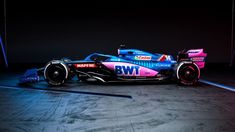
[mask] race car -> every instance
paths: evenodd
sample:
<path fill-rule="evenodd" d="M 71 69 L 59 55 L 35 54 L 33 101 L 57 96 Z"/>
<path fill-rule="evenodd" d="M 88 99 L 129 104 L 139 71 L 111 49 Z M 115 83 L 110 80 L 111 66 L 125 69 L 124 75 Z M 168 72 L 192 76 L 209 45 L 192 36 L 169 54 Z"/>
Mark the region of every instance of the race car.
<path fill-rule="evenodd" d="M 180 84 L 187 85 L 193 85 L 197 83 L 200 77 L 200 69 L 204 68 L 205 64 L 205 59 L 207 55 L 202 49 L 198 49 L 184 50 L 179 52 L 176 60 L 170 55 L 156 53 L 152 53 L 136 49 L 128 49 L 122 45 L 118 50 L 118 56 L 95 53 L 88 55 L 85 59 L 81 60 L 72 60 L 65 58 L 58 60 L 52 60 L 45 65 L 45 67 L 38 69 L 31 69 L 26 71 L 24 75 L 20 79 L 20 83 L 25 83 L 36 82 L 40 81 L 40 75 L 42 75 L 49 85 L 57 86 L 62 85 L 75 76 L 77 76 L 79 81 L 88 82 L 100 82 L 104 83 L 109 82 L 123 82 L 146 81 L 155 81 L 170 80 L 174 80 Z"/>

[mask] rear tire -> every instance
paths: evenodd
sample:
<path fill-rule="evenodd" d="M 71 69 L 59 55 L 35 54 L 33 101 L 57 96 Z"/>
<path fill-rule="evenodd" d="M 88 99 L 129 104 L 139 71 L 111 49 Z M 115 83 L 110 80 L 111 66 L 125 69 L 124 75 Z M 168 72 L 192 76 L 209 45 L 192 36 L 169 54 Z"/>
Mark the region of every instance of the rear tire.
<path fill-rule="evenodd" d="M 63 63 L 63 61 L 58 60 L 55 60 L 51 61 L 45 66 L 44 73 L 45 80 L 49 83 L 48 84 L 55 86 L 58 86 L 64 84 L 65 81 L 67 80 L 69 72 L 68 69 L 67 65 Z"/>
<path fill-rule="evenodd" d="M 194 63 L 189 61 L 185 61 L 178 64 L 176 72 L 178 83 L 185 85 L 193 85 L 197 83 L 200 76 L 200 70 L 198 66 Z"/>

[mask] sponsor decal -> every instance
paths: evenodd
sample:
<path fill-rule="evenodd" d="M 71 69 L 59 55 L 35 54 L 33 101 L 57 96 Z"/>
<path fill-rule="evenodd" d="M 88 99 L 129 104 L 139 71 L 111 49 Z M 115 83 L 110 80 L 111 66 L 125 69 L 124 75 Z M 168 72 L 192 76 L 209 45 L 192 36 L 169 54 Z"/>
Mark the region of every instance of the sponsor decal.
<path fill-rule="evenodd" d="M 152 57 L 150 56 L 145 56 L 137 55 L 139 56 L 135 56 L 135 60 L 151 60 Z"/>
<path fill-rule="evenodd" d="M 188 50 L 187 53 L 197 53 L 202 51 L 202 49 L 196 49 L 192 50 Z"/>
<path fill-rule="evenodd" d="M 132 66 L 120 65 L 116 65 L 115 68 L 115 73 L 118 75 L 139 75 L 140 73 L 140 66 Z"/>
<path fill-rule="evenodd" d="M 193 61 L 204 61 L 204 57 L 194 57 L 190 59 Z"/>
<path fill-rule="evenodd" d="M 157 62 L 156 67 L 164 67 L 169 68 L 173 65 L 170 64 L 158 63 Z"/>
<path fill-rule="evenodd" d="M 171 61 L 171 59 L 170 55 L 163 55 L 157 60 L 159 61 L 163 61 L 168 60 L 166 61 Z"/>
<path fill-rule="evenodd" d="M 97 66 L 95 64 L 83 63 L 79 64 L 75 64 L 73 65 L 77 68 L 95 68 Z"/>

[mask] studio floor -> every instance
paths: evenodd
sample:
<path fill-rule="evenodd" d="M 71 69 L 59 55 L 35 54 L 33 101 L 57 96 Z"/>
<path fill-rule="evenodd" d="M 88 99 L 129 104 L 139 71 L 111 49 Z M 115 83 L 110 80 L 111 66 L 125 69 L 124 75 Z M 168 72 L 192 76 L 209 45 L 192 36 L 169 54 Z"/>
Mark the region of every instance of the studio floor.
<path fill-rule="evenodd" d="M 172 83 L 145 83 L 131 84 L 127 83 L 117 84 L 88 84 L 76 81 L 72 81 L 62 87 L 48 87 L 47 82 L 42 82 L 28 86 L 24 86 L 18 85 L 18 80 L 19 74 L 10 73 L 0 74 L 0 132 L 51 132 L 55 131 L 72 132 L 101 132 L 105 131 L 120 132 L 234 132 L 235 128 L 235 92 L 200 82 L 197 86 L 182 86 Z M 204 78 L 217 82 L 223 83 L 227 80 L 218 81 L 218 77 L 212 75 Z M 228 83 L 224 83 L 231 86 L 234 83 L 227 78 Z"/>

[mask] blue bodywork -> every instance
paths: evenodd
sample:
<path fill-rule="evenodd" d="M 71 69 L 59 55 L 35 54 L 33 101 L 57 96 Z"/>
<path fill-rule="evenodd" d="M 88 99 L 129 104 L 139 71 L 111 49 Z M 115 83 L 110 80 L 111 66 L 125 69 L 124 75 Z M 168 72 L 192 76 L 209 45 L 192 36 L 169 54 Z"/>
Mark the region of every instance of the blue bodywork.
<path fill-rule="evenodd" d="M 24 75 L 23 74 L 20 78 L 20 82 L 22 83 L 29 82 L 38 82 L 40 79 L 38 74 L 38 70 L 35 68 L 31 69 L 30 69 L 25 72 Z"/>
<path fill-rule="evenodd" d="M 118 56 L 108 55 L 96 53 L 91 54 L 88 56 L 83 60 L 81 61 L 88 61 L 88 62 L 93 61 L 95 61 L 91 59 L 93 55 L 94 56 L 101 56 L 106 57 L 108 58 L 102 61 L 106 62 L 124 62 L 138 65 L 146 67 L 153 70 L 159 71 L 163 69 L 167 70 L 172 69 L 176 62 L 172 56 L 171 55 L 159 54 L 155 54 L 139 50 L 135 49 L 118 49 Z M 165 60 L 158 60 L 162 57 L 165 57 Z"/>

